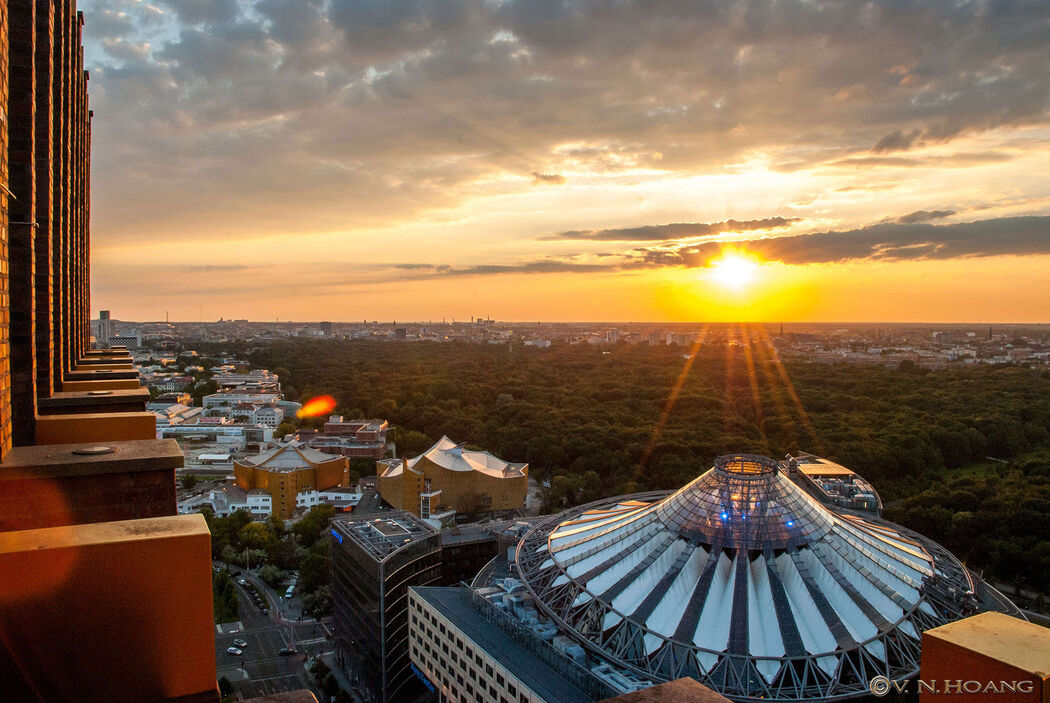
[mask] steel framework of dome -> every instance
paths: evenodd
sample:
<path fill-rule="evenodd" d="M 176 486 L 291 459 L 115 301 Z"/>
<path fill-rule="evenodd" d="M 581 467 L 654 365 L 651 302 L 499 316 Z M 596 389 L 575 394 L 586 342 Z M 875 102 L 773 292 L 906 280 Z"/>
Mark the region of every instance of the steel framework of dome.
<path fill-rule="evenodd" d="M 581 506 L 536 524 L 518 543 L 516 559 L 521 579 L 541 610 L 567 633 L 597 655 L 659 682 L 690 675 L 732 699 L 802 700 L 845 698 L 867 693 L 870 679 L 881 674 L 897 681 L 918 673 L 921 631 L 969 615 L 979 609 L 973 577 L 950 553 L 922 536 L 881 519 L 831 509 L 800 488 L 774 460 L 752 455 L 720 456 L 714 467 L 678 491 L 638 494 Z"/>

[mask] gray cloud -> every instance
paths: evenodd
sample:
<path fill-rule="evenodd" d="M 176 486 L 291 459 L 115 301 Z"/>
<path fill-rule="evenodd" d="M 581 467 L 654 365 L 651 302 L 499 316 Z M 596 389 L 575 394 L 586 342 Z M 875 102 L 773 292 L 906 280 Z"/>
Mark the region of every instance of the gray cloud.
<path fill-rule="evenodd" d="M 922 223 L 922 219 L 938 219 L 955 213 L 945 210 L 911 212 L 894 222 L 879 223 L 849 231 L 829 231 L 738 241 L 713 241 L 689 245 L 675 245 L 673 238 L 659 248 L 637 247 L 624 254 L 600 253 L 597 257 L 611 260 L 598 263 L 579 263 L 571 256 L 504 264 L 481 264 L 466 266 L 420 263 L 399 263 L 377 268 L 378 280 L 386 281 L 444 277 L 493 276 L 512 274 L 591 273 L 627 272 L 664 267 L 706 267 L 729 246 L 755 254 L 768 261 L 776 261 L 791 265 L 828 264 L 860 260 L 886 261 L 969 258 L 1008 255 L 1050 255 L 1050 217 L 1035 216 L 1002 218 L 955 224 L 935 225 Z M 410 275 L 387 275 L 384 271 L 411 271 Z"/>
<path fill-rule="evenodd" d="M 964 223 L 939 225 L 923 224 L 880 223 L 849 231 L 830 231 L 739 242 L 740 247 L 765 259 L 794 265 L 838 263 L 856 260 L 894 261 L 928 259 L 950 259 L 1014 255 L 1050 255 L 1050 216 L 1029 216 L 1000 218 Z M 671 249 L 648 250 L 636 255 L 633 266 L 705 266 L 722 253 L 725 242 L 706 242 L 701 244 Z"/>
<path fill-rule="evenodd" d="M 877 152 L 883 152 L 905 150 L 914 145 L 921 135 L 921 130 L 914 129 L 905 133 L 901 130 L 897 130 L 882 137 L 872 146 L 872 151 Z"/>
<path fill-rule="evenodd" d="M 428 271 L 433 275 L 445 277 L 474 276 L 479 275 L 567 273 L 592 273 L 613 270 L 618 266 L 599 264 L 582 264 L 563 259 L 546 259 L 512 264 L 486 264 L 458 267 L 448 265 L 400 264 L 396 268 Z"/>
<path fill-rule="evenodd" d="M 566 181 L 565 177 L 560 174 L 553 174 L 539 173 L 534 171 L 531 173 L 534 185 L 564 185 Z"/>
<path fill-rule="evenodd" d="M 927 222 L 948 217 L 955 214 L 955 210 L 920 210 L 901 216 L 896 221 L 901 224 L 914 224 Z"/>
<path fill-rule="evenodd" d="M 641 241 L 663 241 L 715 235 L 730 232 L 740 232 L 788 227 L 793 223 L 800 221 L 800 218 L 788 218 L 778 216 L 764 219 L 739 221 L 733 219 L 714 223 L 677 223 L 613 229 L 567 231 L 542 238 L 548 240 Z"/>
<path fill-rule="evenodd" d="M 306 233 L 378 226 L 464 201 L 470 185 L 503 172 L 528 177 L 580 172 L 613 174 L 648 168 L 682 176 L 719 168 L 757 150 L 769 155 L 773 163 L 798 165 L 967 167 L 988 159 L 962 157 L 933 162 L 917 157 L 895 162 L 892 153 L 991 129 L 1046 124 L 1050 92 L 1048 75 L 1050 2 L 888 1 L 855 5 L 827 0 L 614 3 L 459 0 L 428 2 L 424 0 L 168 0 L 158 8 L 129 0 L 84 0 L 94 114 L 94 231 L 105 241 L 145 236 L 214 237 L 210 223 L 224 222 L 225 236 L 248 238 L 263 232 Z"/>

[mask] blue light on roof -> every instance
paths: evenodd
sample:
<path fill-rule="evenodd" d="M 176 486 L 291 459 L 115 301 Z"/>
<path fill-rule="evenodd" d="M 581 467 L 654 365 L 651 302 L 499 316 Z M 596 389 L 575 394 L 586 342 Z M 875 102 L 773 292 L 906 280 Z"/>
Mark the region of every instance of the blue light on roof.
<path fill-rule="evenodd" d="M 727 520 L 728 518 L 728 513 L 726 512 L 722 512 L 721 515 L 721 519 L 723 520 Z"/>
<path fill-rule="evenodd" d="M 786 524 L 787 524 L 788 527 L 792 527 L 794 525 L 793 521 L 788 520 Z"/>

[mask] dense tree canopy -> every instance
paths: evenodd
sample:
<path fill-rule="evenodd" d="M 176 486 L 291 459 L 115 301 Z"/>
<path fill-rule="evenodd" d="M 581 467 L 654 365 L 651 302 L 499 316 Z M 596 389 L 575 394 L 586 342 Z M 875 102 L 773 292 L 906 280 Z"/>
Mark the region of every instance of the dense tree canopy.
<path fill-rule="evenodd" d="M 706 469 L 718 454 L 746 451 L 781 457 L 788 452 L 809 451 L 836 460 L 871 479 L 889 505 L 886 516 L 927 533 L 998 577 L 1046 586 L 1050 565 L 1015 558 L 1018 550 L 1041 559 L 1050 556 L 1050 532 L 1040 515 L 1050 512 L 1045 449 L 1050 448 L 1050 378 L 1044 373 L 1017 366 L 958 367 L 940 371 L 780 361 L 767 344 L 743 339 L 738 345 L 701 347 L 690 359 L 686 349 L 674 346 L 600 346 L 555 344 L 545 350 L 513 344 L 425 343 L 401 344 L 363 340 L 288 341 L 255 348 L 237 347 L 257 366 L 280 369 L 282 384 L 294 387 L 304 399 L 327 392 L 337 398 L 339 413 L 357 412 L 389 419 L 402 456 L 418 452 L 443 434 L 490 451 L 509 461 L 528 461 L 533 477 L 551 480 L 551 507 L 640 490 L 679 487 Z"/>

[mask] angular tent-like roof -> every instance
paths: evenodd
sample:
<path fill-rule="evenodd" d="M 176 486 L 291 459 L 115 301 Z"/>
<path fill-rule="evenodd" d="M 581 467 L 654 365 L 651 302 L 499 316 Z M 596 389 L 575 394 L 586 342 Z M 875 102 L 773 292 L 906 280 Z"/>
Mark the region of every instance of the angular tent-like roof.
<path fill-rule="evenodd" d="M 344 457 L 327 454 L 310 448 L 298 442 L 292 442 L 285 445 L 281 445 L 255 456 L 237 460 L 238 464 L 274 471 L 290 471 L 307 468 L 321 464 L 337 461 L 345 461 Z"/>
<path fill-rule="evenodd" d="M 870 679 L 881 674 L 897 680 L 916 673 L 921 631 L 980 610 L 975 590 L 981 586 L 952 555 L 923 537 L 873 516 L 833 509 L 814 498 L 775 461 L 752 455 L 720 456 L 714 467 L 666 498 L 652 494 L 607 501 L 575 509 L 537 525 L 519 542 L 517 558 L 521 578 L 543 612 L 592 652 L 658 681 L 691 676 L 734 699 L 827 699 L 866 695 Z"/>
<path fill-rule="evenodd" d="M 410 470 L 418 472 L 415 468 L 420 459 L 425 458 L 431 462 L 449 471 L 466 472 L 473 471 L 500 478 L 522 477 L 528 464 L 507 462 L 485 451 L 466 450 L 462 444 L 458 444 L 444 435 L 440 440 L 421 455 L 407 460 L 404 465 Z M 398 472 L 383 475 L 397 475 Z"/>

